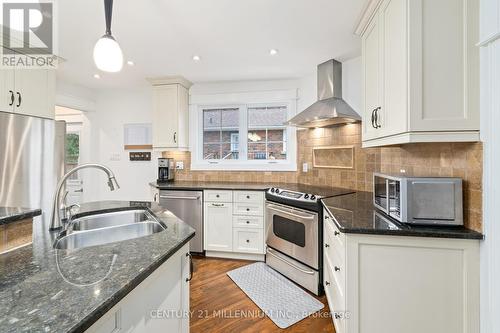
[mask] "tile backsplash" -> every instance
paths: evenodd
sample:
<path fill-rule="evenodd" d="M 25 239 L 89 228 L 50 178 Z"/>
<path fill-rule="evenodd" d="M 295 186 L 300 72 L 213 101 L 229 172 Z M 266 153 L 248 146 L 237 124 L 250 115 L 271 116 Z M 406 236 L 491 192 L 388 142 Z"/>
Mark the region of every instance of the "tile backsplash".
<path fill-rule="evenodd" d="M 482 143 L 424 143 L 378 148 L 361 148 L 361 124 L 349 124 L 337 127 L 302 130 L 297 131 L 297 157 L 298 170 L 293 172 L 217 171 L 195 171 L 190 169 L 190 152 L 164 152 L 163 157 L 171 157 L 178 161 L 184 161 L 184 169 L 176 172 L 176 180 L 209 181 L 263 182 L 272 184 L 283 183 L 301 183 L 325 186 L 338 186 L 363 191 L 372 191 L 373 181 L 373 172 L 395 173 L 404 172 L 410 175 L 421 176 L 448 176 L 459 177 L 464 180 L 464 218 L 466 226 L 480 232 L 482 228 Z M 313 147 L 346 145 L 354 146 L 354 169 L 344 169 L 313 168 Z M 308 172 L 302 172 L 302 163 L 308 163 L 309 168 Z"/>

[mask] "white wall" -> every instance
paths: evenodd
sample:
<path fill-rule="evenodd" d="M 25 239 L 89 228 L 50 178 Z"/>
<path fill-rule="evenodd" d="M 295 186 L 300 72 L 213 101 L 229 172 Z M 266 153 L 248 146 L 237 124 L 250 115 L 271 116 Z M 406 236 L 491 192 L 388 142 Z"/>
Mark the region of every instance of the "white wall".
<path fill-rule="evenodd" d="M 151 91 L 148 87 L 131 90 L 103 91 L 97 94 L 95 111 L 85 113 L 91 126 L 91 140 L 90 145 L 92 152 L 88 160 L 82 162 L 96 162 L 108 166 L 114 173 L 121 188 L 111 193 L 107 187 L 105 174 L 97 170 L 85 170 L 84 175 L 85 201 L 108 200 L 150 200 L 150 188 L 148 183 L 156 179 L 156 160 L 157 154 L 153 154 L 152 161 L 141 161 L 131 162 L 128 157 L 129 151 L 124 151 L 124 142 L 123 125 L 129 123 L 147 123 L 152 121 L 152 100 Z M 120 160 L 115 160 L 116 155 Z"/>

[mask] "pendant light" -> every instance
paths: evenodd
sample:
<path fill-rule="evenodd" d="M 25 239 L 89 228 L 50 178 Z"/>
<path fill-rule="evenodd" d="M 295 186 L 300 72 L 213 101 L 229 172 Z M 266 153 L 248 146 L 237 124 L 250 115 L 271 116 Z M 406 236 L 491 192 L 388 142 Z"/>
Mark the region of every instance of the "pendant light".
<path fill-rule="evenodd" d="M 104 0 L 105 13 L 106 29 L 105 34 L 99 39 L 95 45 L 93 53 L 94 61 L 98 69 L 107 72 L 119 72 L 123 66 L 123 54 L 119 45 L 111 33 L 111 24 L 112 14 L 113 0 Z"/>

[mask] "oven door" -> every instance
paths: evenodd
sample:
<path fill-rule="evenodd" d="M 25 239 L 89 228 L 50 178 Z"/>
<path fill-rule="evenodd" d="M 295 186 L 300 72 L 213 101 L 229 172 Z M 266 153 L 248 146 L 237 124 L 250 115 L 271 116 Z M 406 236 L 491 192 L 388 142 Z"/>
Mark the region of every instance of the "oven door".
<path fill-rule="evenodd" d="M 266 243 L 269 247 L 273 248 L 315 269 L 319 269 L 318 250 L 319 235 L 318 232 L 318 213 L 308 211 L 274 203 L 266 202 Z"/>

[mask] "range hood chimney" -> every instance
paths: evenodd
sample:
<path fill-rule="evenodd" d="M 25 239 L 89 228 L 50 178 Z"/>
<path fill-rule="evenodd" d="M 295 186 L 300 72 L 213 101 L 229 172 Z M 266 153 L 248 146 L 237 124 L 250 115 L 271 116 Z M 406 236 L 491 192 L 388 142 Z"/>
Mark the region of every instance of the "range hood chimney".
<path fill-rule="evenodd" d="M 362 118 L 342 99 L 342 63 L 332 59 L 318 65 L 317 84 L 318 101 L 313 104 L 284 124 L 292 126 L 310 128 L 317 127 L 325 127 L 340 124 L 359 122 Z"/>

